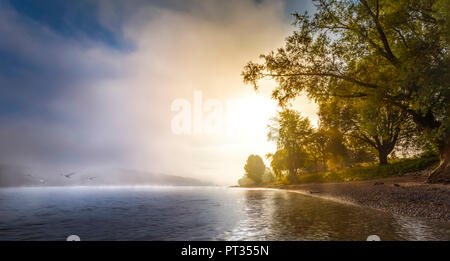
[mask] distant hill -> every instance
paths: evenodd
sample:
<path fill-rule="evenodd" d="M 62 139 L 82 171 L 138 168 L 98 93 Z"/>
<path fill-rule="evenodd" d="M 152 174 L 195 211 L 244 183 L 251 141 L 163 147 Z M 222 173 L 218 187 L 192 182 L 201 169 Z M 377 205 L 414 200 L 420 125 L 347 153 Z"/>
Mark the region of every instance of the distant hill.
<path fill-rule="evenodd" d="M 212 185 L 211 183 L 203 182 L 196 179 L 178 176 L 139 171 L 130 169 L 110 169 L 95 171 L 85 171 L 77 172 L 37 174 L 30 170 L 16 166 L 0 165 L 0 187 L 35 186 L 81 186 L 121 185 L 161 185 L 184 186 L 203 186 Z"/>

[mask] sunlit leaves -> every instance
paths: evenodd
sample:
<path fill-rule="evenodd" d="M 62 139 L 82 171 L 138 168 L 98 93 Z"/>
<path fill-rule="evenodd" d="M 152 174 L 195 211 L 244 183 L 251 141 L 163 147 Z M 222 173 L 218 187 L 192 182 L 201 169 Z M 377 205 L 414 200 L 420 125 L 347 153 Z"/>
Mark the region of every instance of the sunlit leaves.
<path fill-rule="evenodd" d="M 378 0 L 315 0 L 317 11 L 312 17 L 307 14 L 294 14 L 296 30 L 286 39 L 284 47 L 261 56 L 261 63 L 250 63 L 244 68 L 243 77 L 245 82 L 257 85 L 258 80 L 268 77 L 276 80 L 278 85 L 273 91 L 272 96 L 279 101 L 280 105 L 285 105 L 304 91 L 319 104 L 334 98 L 352 98 L 365 100 L 369 98 L 375 103 L 391 106 L 409 115 L 423 129 L 429 131 L 439 128 L 444 128 L 435 132 L 437 141 L 445 140 L 448 135 L 449 108 L 448 101 L 450 97 L 448 65 L 449 61 L 448 42 L 448 9 L 450 5 L 448 0 L 400 0 L 396 1 Z"/>

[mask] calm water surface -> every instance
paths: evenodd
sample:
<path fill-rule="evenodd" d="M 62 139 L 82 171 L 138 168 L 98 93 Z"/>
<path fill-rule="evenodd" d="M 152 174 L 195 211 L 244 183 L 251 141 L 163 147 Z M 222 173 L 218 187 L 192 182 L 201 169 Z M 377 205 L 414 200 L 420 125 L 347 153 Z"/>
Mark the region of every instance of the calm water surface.
<path fill-rule="evenodd" d="M 93 187 L 74 187 L 70 188 L 16 188 L 0 189 L 0 240 L 65 240 L 68 235 L 76 234 L 83 240 L 366 240 L 367 236 L 376 234 L 383 240 L 450 240 L 450 224 L 396 216 L 379 211 L 320 199 L 285 191 L 237 189 L 233 188 L 207 187 L 123 187 L 108 188 Z"/>

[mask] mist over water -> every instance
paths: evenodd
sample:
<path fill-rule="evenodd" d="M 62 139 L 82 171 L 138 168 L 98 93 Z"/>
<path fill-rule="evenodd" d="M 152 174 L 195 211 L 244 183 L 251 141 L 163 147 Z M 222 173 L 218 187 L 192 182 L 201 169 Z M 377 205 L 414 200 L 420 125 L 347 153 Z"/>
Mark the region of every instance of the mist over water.
<path fill-rule="evenodd" d="M 81 187 L 17 188 L 0 189 L 0 240 L 64 240 L 70 235 L 77 235 L 83 240 L 366 240 L 368 235 L 378 235 L 383 240 L 450 240 L 450 224 L 393 216 L 387 213 L 366 208 L 343 204 L 284 191 L 242 189 L 218 187 L 173 187 L 165 186 L 143 187 Z"/>

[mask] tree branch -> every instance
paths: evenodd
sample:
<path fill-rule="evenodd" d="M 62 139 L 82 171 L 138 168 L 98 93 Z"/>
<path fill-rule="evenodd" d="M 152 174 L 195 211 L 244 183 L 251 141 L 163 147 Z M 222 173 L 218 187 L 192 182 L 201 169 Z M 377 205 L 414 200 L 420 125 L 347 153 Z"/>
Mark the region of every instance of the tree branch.
<path fill-rule="evenodd" d="M 308 76 L 317 76 L 328 77 L 332 77 L 340 79 L 360 85 L 360 86 L 369 88 L 374 89 L 378 88 L 379 87 L 375 84 L 369 83 L 358 80 L 348 76 L 331 73 L 311 73 L 303 72 L 305 73 L 299 72 L 301 73 L 276 74 L 268 73 L 267 74 L 261 73 L 260 75 L 263 77 L 274 77 L 272 78 L 281 77 L 287 77 Z"/>
<path fill-rule="evenodd" d="M 393 53 L 391 49 L 386 36 L 382 27 L 376 14 L 374 14 L 367 2 L 366 0 L 360 0 L 360 1 L 367 10 L 369 14 L 372 18 L 375 23 L 378 32 L 381 40 L 383 44 L 385 50 L 388 56 L 387 56 L 389 61 L 390 60 L 394 65 L 398 65 L 398 60 L 396 56 Z"/>

